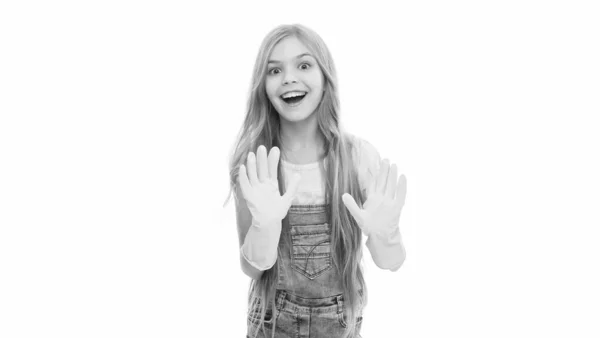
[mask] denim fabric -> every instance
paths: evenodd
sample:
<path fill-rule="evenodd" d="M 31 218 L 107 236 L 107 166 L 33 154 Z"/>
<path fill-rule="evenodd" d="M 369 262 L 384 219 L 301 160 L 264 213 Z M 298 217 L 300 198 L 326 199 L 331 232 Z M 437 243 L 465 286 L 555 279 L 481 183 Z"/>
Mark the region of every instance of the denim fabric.
<path fill-rule="evenodd" d="M 247 337 L 272 337 L 272 331 L 275 330 L 275 337 L 314 338 L 326 337 L 331 338 L 342 337 L 346 324 L 344 309 L 344 301 L 341 276 L 333 266 L 331 251 L 329 215 L 328 205 L 292 205 L 288 212 L 289 228 L 284 226 L 281 236 L 290 236 L 291 247 L 286 247 L 286 241 L 280 240 L 279 247 L 282 252 L 276 294 L 276 308 L 272 309 L 268 304 L 263 330 L 259 328 L 260 314 L 254 313 L 249 314 Z M 356 328 L 359 333 L 362 323 L 362 315 L 358 318 Z M 362 296 L 361 289 L 358 296 Z M 361 315 L 363 309 L 359 309 Z"/>

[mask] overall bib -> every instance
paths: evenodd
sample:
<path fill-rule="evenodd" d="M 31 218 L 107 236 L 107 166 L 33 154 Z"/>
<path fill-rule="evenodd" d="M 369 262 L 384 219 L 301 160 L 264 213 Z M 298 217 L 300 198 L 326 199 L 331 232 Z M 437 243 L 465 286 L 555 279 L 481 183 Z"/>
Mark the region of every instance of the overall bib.
<path fill-rule="evenodd" d="M 284 257 L 280 257 L 278 279 L 275 296 L 276 307 L 274 310 L 268 305 L 263 329 L 259 326 L 260 314 L 251 312 L 248 318 L 248 338 L 261 337 L 272 337 L 272 330 L 275 330 L 275 337 L 314 338 L 332 338 L 341 337 L 347 324 L 344 312 L 344 301 L 341 275 L 336 270 L 332 261 L 331 231 L 328 206 L 323 204 L 311 204 L 307 205 L 292 205 L 288 211 L 289 227 L 282 227 L 282 236 L 291 236 L 291 248 L 283 238 L 278 245 Z M 356 326 L 357 333 L 361 330 L 362 318 L 362 309 L 358 309 L 359 316 Z M 359 297 L 362 297 L 362 290 L 359 290 Z M 360 338 L 359 333 L 355 337 Z"/>

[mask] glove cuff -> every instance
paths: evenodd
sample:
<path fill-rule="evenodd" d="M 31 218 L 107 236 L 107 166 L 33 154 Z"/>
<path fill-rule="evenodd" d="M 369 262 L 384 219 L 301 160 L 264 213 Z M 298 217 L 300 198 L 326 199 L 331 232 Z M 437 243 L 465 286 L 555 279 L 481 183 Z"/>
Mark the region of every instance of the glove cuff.
<path fill-rule="evenodd" d="M 253 218 L 252 224 L 247 233 L 243 244 L 241 248 L 241 252 L 244 258 L 254 267 L 262 271 L 269 269 L 274 265 L 277 259 L 277 252 L 281 231 L 281 221 L 277 222 L 263 223 L 256 222 Z"/>

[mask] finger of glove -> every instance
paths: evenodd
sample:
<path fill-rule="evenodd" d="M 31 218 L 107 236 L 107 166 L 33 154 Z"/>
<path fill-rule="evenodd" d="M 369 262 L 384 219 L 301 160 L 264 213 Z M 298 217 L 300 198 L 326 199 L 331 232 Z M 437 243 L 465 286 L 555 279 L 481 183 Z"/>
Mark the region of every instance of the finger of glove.
<path fill-rule="evenodd" d="M 255 153 L 251 152 L 248 154 L 247 163 L 247 169 L 249 181 L 252 186 L 256 186 L 259 182 L 257 174 L 256 162 L 256 158 Z"/>
<path fill-rule="evenodd" d="M 280 155 L 280 151 L 278 147 L 274 147 L 270 150 L 268 158 L 269 174 L 269 178 L 273 179 L 277 179 L 277 170 L 279 162 Z"/>
<path fill-rule="evenodd" d="M 242 164 L 239 169 L 238 176 L 238 182 L 240 186 L 243 196 L 246 200 L 248 198 L 251 187 L 250 183 L 248 179 L 247 173 L 245 165 Z"/>
<path fill-rule="evenodd" d="M 371 179 L 367 189 L 367 194 L 366 198 L 368 199 L 368 197 L 373 195 L 375 193 L 377 185 L 377 180 L 379 172 L 381 168 L 381 163 L 383 162 L 379 159 L 376 163 L 374 169 L 373 167 L 373 172 L 374 172 L 371 177 Z M 363 202 L 363 207 L 365 207 L 365 205 Z"/>
<path fill-rule="evenodd" d="M 394 199 L 395 191 L 396 193 L 397 173 L 397 168 L 396 164 L 393 164 L 390 169 L 389 172 L 387 179 L 386 189 L 385 196 L 390 199 Z"/>
<path fill-rule="evenodd" d="M 404 206 L 407 188 L 407 181 L 405 175 L 401 175 L 398 181 L 395 200 L 396 204 L 397 204 L 398 208 L 402 208 Z"/>
<path fill-rule="evenodd" d="M 374 194 L 376 189 L 377 183 L 377 174 L 373 175 L 375 176 L 372 176 L 371 180 L 367 189 L 367 195 L 366 197 L 367 199 Z"/>
<path fill-rule="evenodd" d="M 376 192 L 381 194 L 385 194 L 385 189 L 387 181 L 387 178 L 389 170 L 389 161 L 385 158 L 381 163 L 380 169 L 377 178 Z"/>
<path fill-rule="evenodd" d="M 258 178 L 260 182 L 264 182 L 268 179 L 269 175 L 268 168 L 267 154 L 266 147 L 262 145 L 258 147 L 257 154 L 257 172 Z"/>
<path fill-rule="evenodd" d="M 297 192 L 301 178 L 301 174 L 295 173 L 287 186 L 286 191 L 283 197 L 287 201 L 288 205 L 291 205 L 291 203 Z"/>
<path fill-rule="evenodd" d="M 360 226 L 362 223 L 362 214 L 361 216 L 362 211 L 358 206 L 356 202 L 350 194 L 346 193 L 342 195 L 342 197 L 343 203 Z"/>

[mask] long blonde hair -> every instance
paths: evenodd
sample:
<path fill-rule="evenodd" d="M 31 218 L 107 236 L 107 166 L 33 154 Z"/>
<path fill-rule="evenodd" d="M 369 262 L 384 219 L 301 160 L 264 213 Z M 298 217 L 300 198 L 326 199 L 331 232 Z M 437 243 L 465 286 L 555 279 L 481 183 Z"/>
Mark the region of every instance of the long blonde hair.
<path fill-rule="evenodd" d="M 319 131 L 324 139 L 325 161 L 327 166 L 326 183 L 326 199 L 329 203 L 331 220 L 332 261 L 342 277 L 347 326 L 345 337 L 352 337 L 356 336 L 355 327 L 359 313 L 358 309 L 366 306 L 367 292 L 360 262 L 362 255 L 362 234 L 354 219 L 343 203 L 341 196 L 347 192 L 362 206 L 364 199 L 359 187 L 357 174 L 352 157 L 355 145 L 350 136 L 344 132 L 340 122 L 336 72 L 331 54 L 321 37 L 310 29 L 301 24 L 278 26 L 266 35 L 260 47 L 255 63 L 245 118 L 230 158 L 230 192 L 225 204 L 236 190 L 237 177 L 240 165 L 244 163 L 250 151 L 255 152 L 259 145 L 264 145 L 268 150 L 275 146 L 281 148 L 280 119 L 279 115 L 268 99 L 265 86 L 268 58 L 276 44 L 286 37 L 293 36 L 299 39 L 309 50 L 315 58 L 324 76 L 324 91 L 322 99 L 316 110 Z M 275 289 L 277 285 L 278 266 L 282 260 L 280 251 L 279 258 L 272 268 L 264 271 L 260 279 L 251 281 L 248 301 L 250 309 L 259 309 L 262 327 L 268 302 L 275 308 Z M 280 160 L 278 171 L 279 192 L 285 193 L 285 184 Z M 290 226 L 286 217 L 282 223 L 283 227 Z M 358 294 L 358 290 L 362 290 L 362 298 Z M 282 236 L 282 240 L 289 240 L 286 236 Z M 239 199 L 244 196 L 234 196 Z"/>

